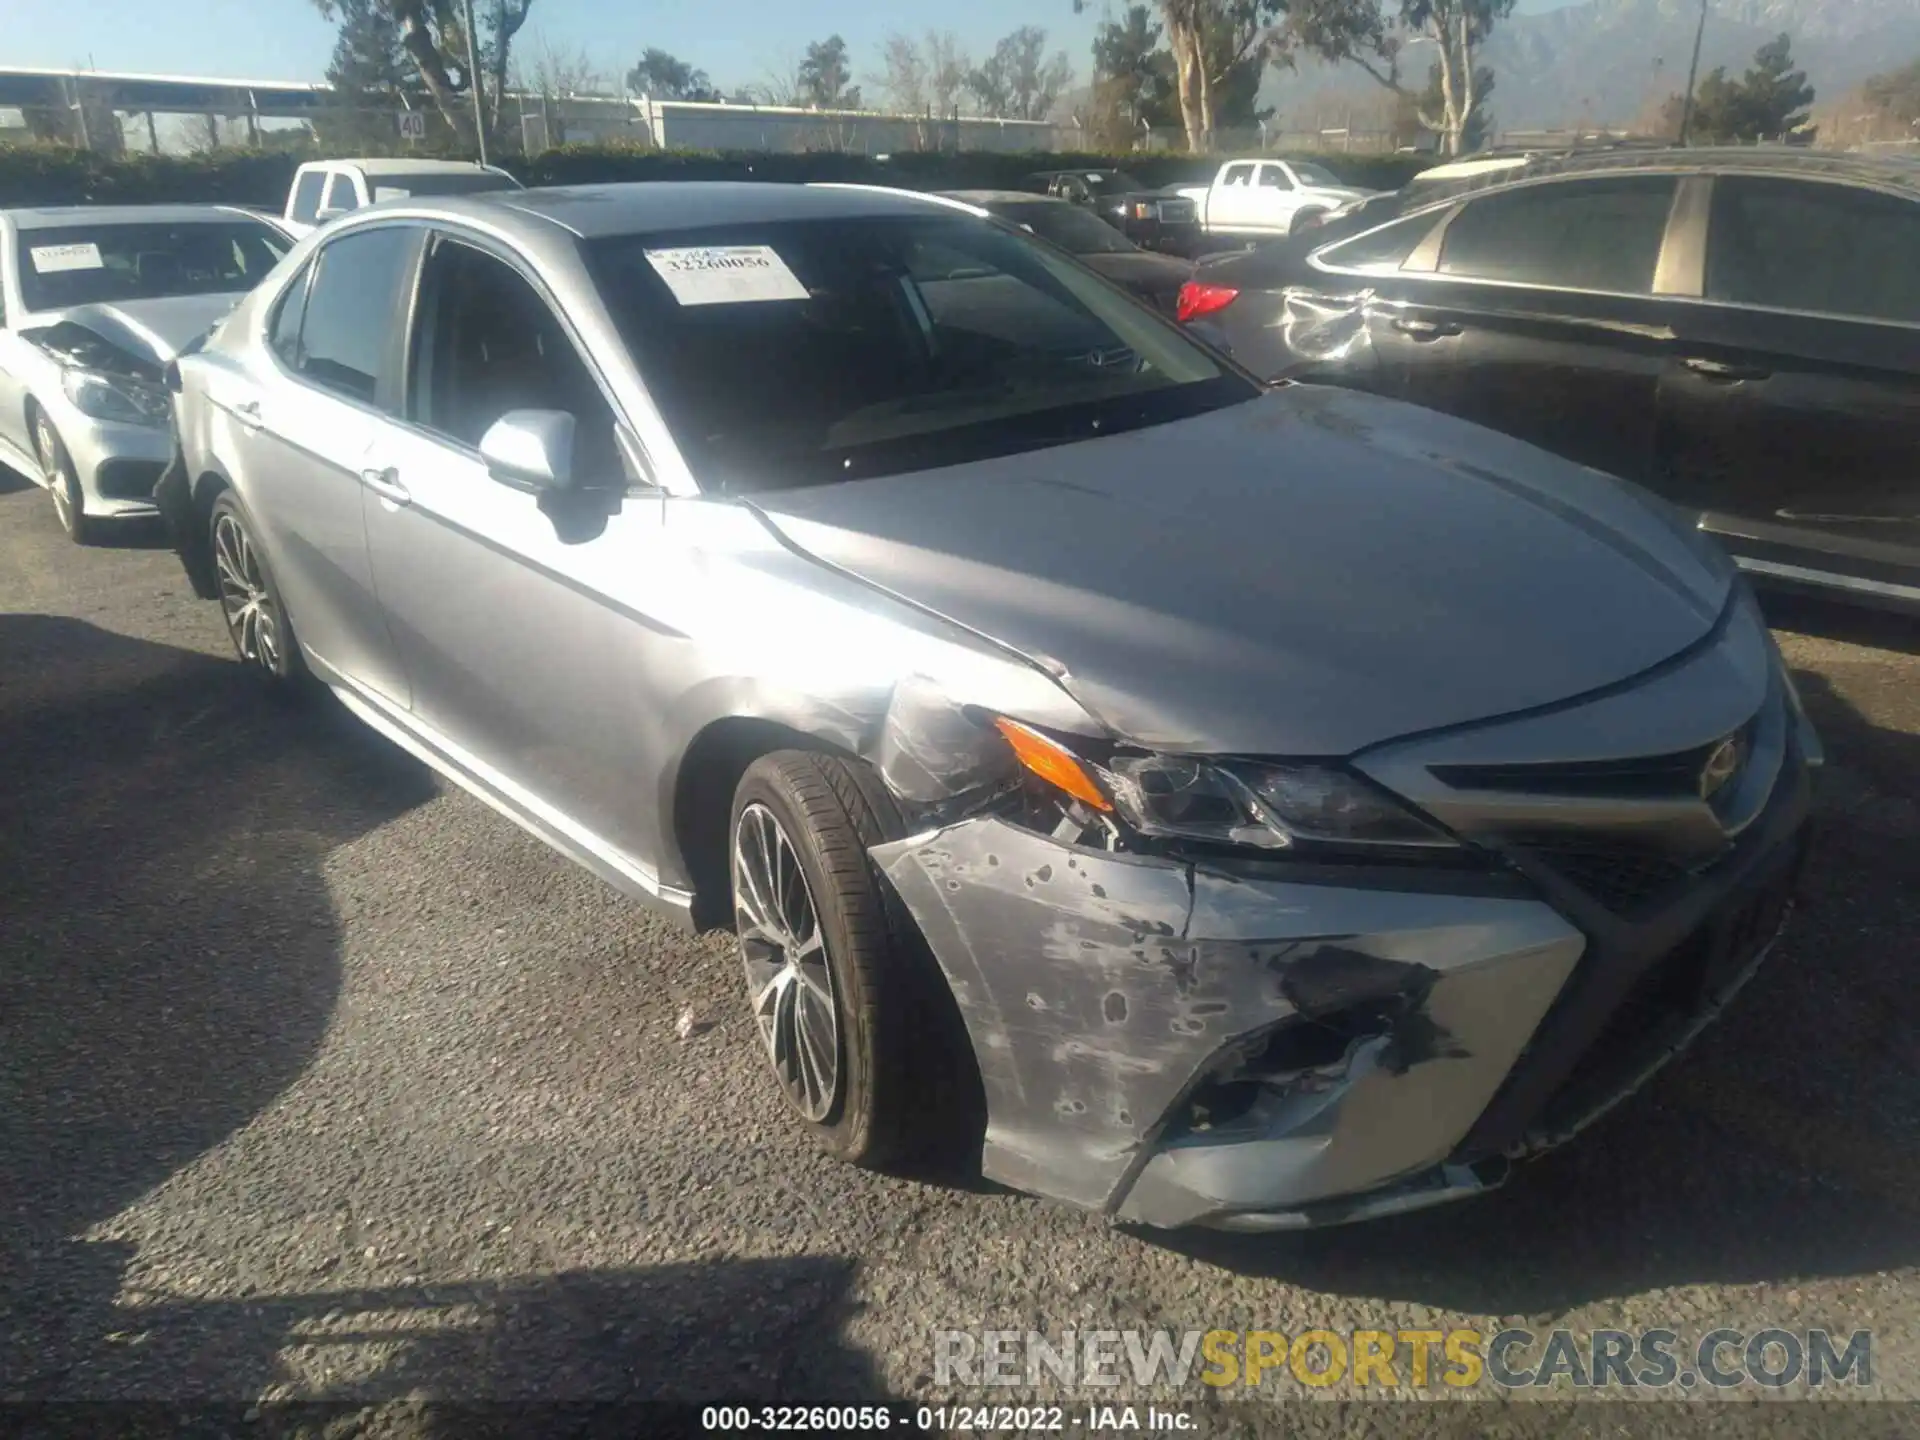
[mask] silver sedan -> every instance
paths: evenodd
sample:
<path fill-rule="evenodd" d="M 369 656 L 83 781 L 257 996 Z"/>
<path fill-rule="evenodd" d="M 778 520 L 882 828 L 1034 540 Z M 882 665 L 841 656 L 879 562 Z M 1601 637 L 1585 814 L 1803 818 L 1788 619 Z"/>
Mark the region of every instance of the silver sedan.
<path fill-rule="evenodd" d="M 1258 383 L 1062 253 L 946 205 L 871 188 L 651 184 L 395 202 L 305 238 L 206 345 L 173 367 L 181 456 L 162 493 L 196 587 L 221 603 L 239 655 L 273 685 L 324 684 L 365 721 L 606 881 L 696 927 L 729 927 L 774 1087 L 832 1154 L 873 1166 L 972 1152 L 990 1178 L 1134 1222 L 1272 1228 L 1347 1221 L 1476 1193 L 1628 1094 L 1698 1031 L 1760 962 L 1790 907 L 1819 749 L 1750 595 L 1720 552 L 1644 492 L 1466 423 L 1357 392 Z"/>
<path fill-rule="evenodd" d="M 162 367 L 186 345 L 203 334 L 273 267 L 292 242 L 283 232 L 249 212 L 224 205 L 0 209 L 0 462 L 14 466 L 49 490 L 63 529 L 79 543 L 93 538 L 103 520 L 153 514 L 152 490 L 171 453 L 168 398 L 161 384 Z"/>

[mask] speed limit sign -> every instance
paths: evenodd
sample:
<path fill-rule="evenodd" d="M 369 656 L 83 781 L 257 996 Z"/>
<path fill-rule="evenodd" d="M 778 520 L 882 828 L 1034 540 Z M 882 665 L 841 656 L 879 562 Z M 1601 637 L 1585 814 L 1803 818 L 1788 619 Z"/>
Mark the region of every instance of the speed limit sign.
<path fill-rule="evenodd" d="M 425 138 L 427 131 L 427 117 L 424 111 L 405 111 L 398 116 L 400 137 L 410 140 L 420 140 Z"/>

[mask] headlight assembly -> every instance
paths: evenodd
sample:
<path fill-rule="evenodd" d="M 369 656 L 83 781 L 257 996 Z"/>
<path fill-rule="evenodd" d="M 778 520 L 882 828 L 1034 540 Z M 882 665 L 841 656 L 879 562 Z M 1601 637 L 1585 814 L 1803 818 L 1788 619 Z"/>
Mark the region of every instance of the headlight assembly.
<path fill-rule="evenodd" d="M 139 380 L 71 367 L 63 373 L 63 389 L 70 402 L 84 414 L 96 419 L 147 426 L 166 426 L 170 417 L 168 397 L 164 389 Z"/>

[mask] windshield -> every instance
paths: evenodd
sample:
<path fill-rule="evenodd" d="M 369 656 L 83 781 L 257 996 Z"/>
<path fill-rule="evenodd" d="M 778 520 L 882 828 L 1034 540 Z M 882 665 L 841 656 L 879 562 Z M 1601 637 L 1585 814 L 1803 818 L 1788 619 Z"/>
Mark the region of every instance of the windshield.
<path fill-rule="evenodd" d="M 726 493 L 747 493 L 940 467 L 1163 423 L 1255 397 L 1258 388 L 1165 321 L 1124 298 L 1070 261 L 1002 228 L 959 215 L 762 223 L 589 242 L 588 259 L 613 318 L 672 433 L 703 486 Z"/>
<path fill-rule="evenodd" d="M 1343 186 L 1343 182 L 1322 166 L 1313 163 L 1289 162 L 1297 180 L 1306 185 L 1338 187 Z"/>
<path fill-rule="evenodd" d="M 477 171 L 472 173 L 399 173 L 366 177 L 373 203 L 416 196 L 440 196 L 478 193 L 522 187 L 508 175 Z"/>
<path fill-rule="evenodd" d="M 253 288 L 293 243 L 273 227 L 258 221 L 224 220 L 165 224 L 87 224 L 19 232 L 17 264 L 24 308 L 30 311 L 186 295 L 237 292 Z"/>
<path fill-rule="evenodd" d="M 1138 248 L 1112 226 L 1083 209 L 1064 203 L 1010 203 L 995 207 L 993 213 L 1013 223 L 1029 227 L 1036 235 L 1077 255 L 1131 252 Z"/>

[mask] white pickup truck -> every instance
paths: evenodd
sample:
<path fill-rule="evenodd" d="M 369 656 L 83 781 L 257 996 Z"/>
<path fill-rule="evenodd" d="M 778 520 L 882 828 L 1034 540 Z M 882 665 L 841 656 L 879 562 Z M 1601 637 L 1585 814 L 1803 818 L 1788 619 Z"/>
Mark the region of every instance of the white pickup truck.
<path fill-rule="evenodd" d="M 399 158 L 349 158 L 305 163 L 297 169 L 280 224 L 295 236 L 303 235 L 335 216 L 384 200 L 419 195 L 449 195 L 522 187 L 507 171 L 468 162 Z"/>
<path fill-rule="evenodd" d="M 1377 192 L 1345 185 L 1327 169 L 1313 162 L 1262 158 L 1225 162 L 1208 186 L 1180 188 L 1174 193 L 1194 201 L 1202 228 L 1210 238 L 1251 242 L 1290 235 L 1296 218 L 1305 213 L 1328 212 Z"/>

